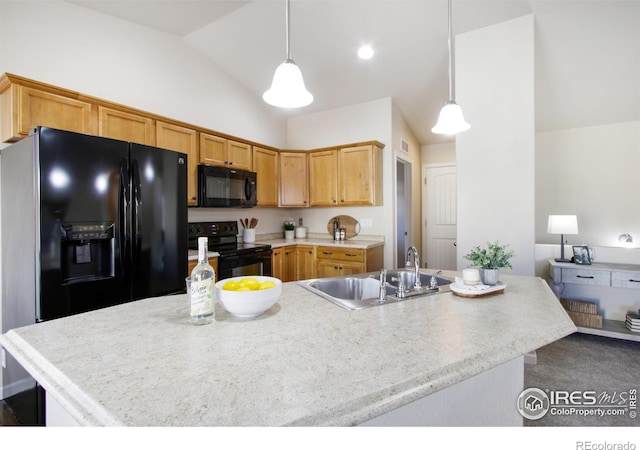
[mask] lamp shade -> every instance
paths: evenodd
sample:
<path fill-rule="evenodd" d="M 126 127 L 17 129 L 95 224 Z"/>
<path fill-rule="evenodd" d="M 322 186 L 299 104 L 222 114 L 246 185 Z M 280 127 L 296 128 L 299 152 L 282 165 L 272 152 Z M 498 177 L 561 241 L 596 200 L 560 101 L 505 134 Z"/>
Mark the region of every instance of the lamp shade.
<path fill-rule="evenodd" d="M 547 232 L 550 234 L 578 234 L 577 215 L 549 215 L 548 220 L 548 225 Z"/>
<path fill-rule="evenodd" d="M 313 101 L 313 95 L 306 90 L 301 71 L 292 59 L 287 59 L 276 69 L 270 89 L 263 94 L 263 100 L 267 103 L 277 107 L 288 108 L 294 108 L 306 106 Z"/>
<path fill-rule="evenodd" d="M 432 128 L 432 132 L 436 134 L 454 135 L 460 132 L 468 130 L 470 126 L 465 120 L 460 106 L 454 101 L 450 100 L 441 110 L 436 125 Z"/>

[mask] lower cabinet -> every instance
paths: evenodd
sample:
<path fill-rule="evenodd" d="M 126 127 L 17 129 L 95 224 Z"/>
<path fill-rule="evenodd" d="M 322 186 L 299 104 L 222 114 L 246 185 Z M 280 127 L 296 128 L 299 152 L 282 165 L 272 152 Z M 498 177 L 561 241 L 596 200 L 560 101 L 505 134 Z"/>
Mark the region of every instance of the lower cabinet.
<path fill-rule="evenodd" d="M 289 245 L 289 246 L 274 248 L 272 255 L 272 276 L 280 279 L 284 282 L 308 279 L 350 275 L 379 271 L 383 266 L 383 246 L 367 249 L 340 248 L 329 246 L 297 245 Z"/>
<path fill-rule="evenodd" d="M 216 257 L 212 257 L 214 258 L 209 258 L 209 263 L 213 268 L 215 272 L 215 280 L 218 281 L 218 258 Z M 195 260 L 189 260 L 188 263 L 187 271 L 187 275 L 190 276 L 191 272 L 193 269 L 198 263 L 197 259 Z"/>

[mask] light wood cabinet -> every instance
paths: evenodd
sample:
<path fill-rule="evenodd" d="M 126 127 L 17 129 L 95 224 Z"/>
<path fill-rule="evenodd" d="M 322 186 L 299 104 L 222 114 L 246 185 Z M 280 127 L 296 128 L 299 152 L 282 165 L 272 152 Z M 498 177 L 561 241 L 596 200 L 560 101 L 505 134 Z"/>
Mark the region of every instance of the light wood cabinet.
<path fill-rule="evenodd" d="M 296 245 L 296 262 L 297 266 L 296 273 L 296 280 L 312 279 L 317 277 L 316 262 L 316 247 L 308 245 Z"/>
<path fill-rule="evenodd" d="M 155 127 L 154 120 L 148 117 L 128 112 L 102 106 L 98 106 L 98 135 L 105 137 L 147 145 L 151 146 L 155 146 Z"/>
<path fill-rule="evenodd" d="M 382 146 L 378 143 L 374 143 L 336 149 L 327 149 L 319 151 L 313 151 L 309 153 L 309 206 L 352 206 L 359 205 L 377 206 L 382 204 Z"/>
<path fill-rule="evenodd" d="M 338 152 L 339 183 L 339 204 L 343 206 L 352 205 L 366 205 L 377 206 L 382 205 L 382 148 L 377 145 L 363 145 L 345 148 L 341 148 Z"/>
<path fill-rule="evenodd" d="M 283 247 L 272 248 L 272 276 L 281 280 L 283 280 Z"/>
<path fill-rule="evenodd" d="M 367 249 L 361 249 L 343 248 L 327 246 L 318 246 L 316 249 L 317 273 L 317 277 L 322 278 L 327 277 L 351 275 L 377 271 L 384 267 L 383 262 L 383 246 L 380 246 Z"/>
<path fill-rule="evenodd" d="M 281 152 L 279 156 L 280 160 L 280 206 L 287 207 L 304 207 L 308 206 L 308 188 L 309 184 L 308 179 L 308 155 L 304 152 Z"/>
<path fill-rule="evenodd" d="M 213 268 L 215 272 L 215 281 L 218 281 L 218 259 L 219 258 L 215 257 L 214 258 L 210 258 L 208 259 L 209 263 Z M 189 277 L 193 269 L 198 263 L 197 259 L 195 260 L 188 260 L 187 274 Z"/>
<path fill-rule="evenodd" d="M 240 170 L 252 170 L 252 165 L 253 155 L 251 145 L 241 142 L 231 140 L 218 136 L 206 133 L 200 133 L 200 163 L 210 165 L 231 167 Z"/>
<path fill-rule="evenodd" d="M 157 121 L 156 124 L 156 144 L 158 147 L 176 151 L 186 153 L 188 158 L 187 179 L 187 183 L 188 205 L 197 205 L 197 164 L 198 158 L 197 135 L 196 131 L 192 129 L 173 124 Z"/>
<path fill-rule="evenodd" d="M 253 169 L 257 174 L 257 206 L 262 207 L 268 206 L 273 207 L 278 207 L 279 175 L 278 152 L 255 146 L 253 148 Z"/>
<path fill-rule="evenodd" d="M 272 248 L 272 276 L 279 279 L 283 282 L 296 281 L 296 252 L 295 245 Z"/>
<path fill-rule="evenodd" d="M 0 131 L 2 142 L 15 142 L 29 135 L 29 131 L 37 126 L 44 126 L 69 131 L 90 134 L 94 131 L 91 120 L 92 116 L 92 107 L 90 103 L 65 96 L 13 83 L 8 77 L 4 77 L 0 85 L 0 101 L 2 109 L 1 131 Z"/>
<path fill-rule="evenodd" d="M 325 151 L 310 152 L 309 157 L 309 206 L 337 206 L 338 200 L 338 152 L 335 150 L 327 150 Z"/>

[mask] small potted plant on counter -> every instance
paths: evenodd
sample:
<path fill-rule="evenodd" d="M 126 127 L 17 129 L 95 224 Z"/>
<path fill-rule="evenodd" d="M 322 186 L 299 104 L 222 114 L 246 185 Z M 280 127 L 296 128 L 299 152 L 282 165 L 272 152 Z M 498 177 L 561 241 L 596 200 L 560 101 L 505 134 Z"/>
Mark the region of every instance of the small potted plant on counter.
<path fill-rule="evenodd" d="M 285 221 L 283 226 L 284 230 L 285 239 L 289 240 L 293 240 L 294 239 L 295 229 L 295 225 L 293 222 L 287 221 L 286 223 Z"/>
<path fill-rule="evenodd" d="M 478 246 L 473 249 L 463 257 L 471 262 L 480 269 L 481 276 L 483 284 L 492 285 L 499 284 L 499 269 L 511 269 L 510 258 L 514 256 L 514 252 L 507 249 L 508 245 L 500 245 L 497 240 L 495 243 L 487 243 L 487 248 L 485 249 Z"/>

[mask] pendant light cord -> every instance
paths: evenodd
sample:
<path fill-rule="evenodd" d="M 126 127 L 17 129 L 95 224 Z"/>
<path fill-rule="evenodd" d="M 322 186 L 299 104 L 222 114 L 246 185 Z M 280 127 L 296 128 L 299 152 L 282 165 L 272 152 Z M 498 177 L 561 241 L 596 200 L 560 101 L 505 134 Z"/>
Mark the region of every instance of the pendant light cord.
<path fill-rule="evenodd" d="M 448 49 L 449 81 L 449 102 L 454 102 L 454 89 L 452 79 L 453 65 L 452 60 L 452 0 L 448 0 Z"/>
<path fill-rule="evenodd" d="M 290 42 L 290 22 L 289 18 L 290 14 L 290 1 L 286 0 L 285 12 L 286 30 L 286 57 L 287 61 L 291 61 Z"/>

